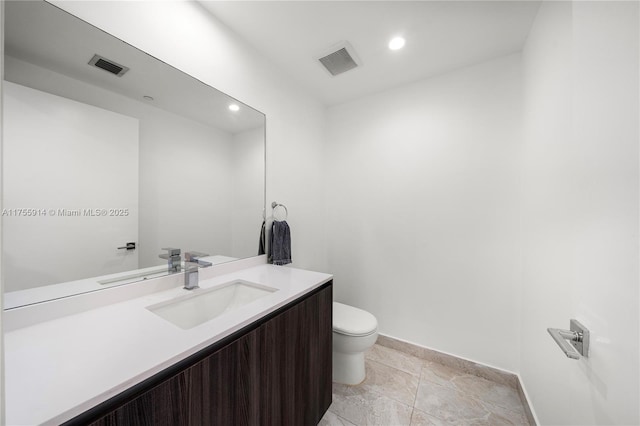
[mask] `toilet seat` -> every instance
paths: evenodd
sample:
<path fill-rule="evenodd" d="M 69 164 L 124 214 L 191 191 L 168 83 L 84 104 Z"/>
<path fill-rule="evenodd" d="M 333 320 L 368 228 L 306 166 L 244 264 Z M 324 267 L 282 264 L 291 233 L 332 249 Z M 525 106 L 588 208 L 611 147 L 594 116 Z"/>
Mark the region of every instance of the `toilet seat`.
<path fill-rule="evenodd" d="M 333 302 L 333 331 L 342 335 L 358 337 L 371 335 L 377 331 L 377 320 L 371 313 L 354 307 L 342 304 L 337 302 Z"/>

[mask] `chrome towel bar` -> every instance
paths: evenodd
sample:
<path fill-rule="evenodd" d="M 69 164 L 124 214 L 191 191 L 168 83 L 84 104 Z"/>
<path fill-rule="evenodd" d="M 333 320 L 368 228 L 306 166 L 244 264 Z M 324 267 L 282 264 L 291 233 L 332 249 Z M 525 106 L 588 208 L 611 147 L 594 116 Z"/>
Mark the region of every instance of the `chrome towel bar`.
<path fill-rule="evenodd" d="M 285 218 L 281 220 L 283 220 L 286 221 L 288 217 L 288 211 L 287 207 L 283 204 L 273 201 L 271 205 L 274 212 L 275 214 L 275 210 L 277 207 L 281 207 L 284 209 L 285 213 Z M 278 220 L 274 218 L 276 217 L 273 218 L 276 220 Z"/>
<path fill-rule="evenodd" d="M 547 330 L 551 336 L 568 358 L 574 359 L 576 360 L 581 358 L 581 356 L 588 357 L 588 353 L 590 340 L 589 335 L 589 330 L 575 319 L 570 319 L 570 330 L 547 328 Z"/>

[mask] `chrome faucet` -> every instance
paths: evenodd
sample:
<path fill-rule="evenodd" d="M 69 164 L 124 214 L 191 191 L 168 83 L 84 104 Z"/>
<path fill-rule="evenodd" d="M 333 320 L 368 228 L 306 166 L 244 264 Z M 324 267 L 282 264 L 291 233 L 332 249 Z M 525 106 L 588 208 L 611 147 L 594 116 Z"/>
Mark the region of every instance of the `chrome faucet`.
<path fill-rule="evenodd" d="M 162 248 L 162 250 L 167 250 L 168 253 L 159 255 L 160 258 L 168 260 L 168 273 L 175 273 L 180 271 L 181 263 L 181 259 L 180 255 L 182 250 L 175 248 Z"/>
<path fill-rule="evenodd" d="M 212 266 L 212 263 L 199 259 L 203 257 L 209 256 L 208 254 L 194 251 L 190 252 L 185 252 L 185 281 L 184 289 L 191 290 L 199 288 L 199 268 Z"/>

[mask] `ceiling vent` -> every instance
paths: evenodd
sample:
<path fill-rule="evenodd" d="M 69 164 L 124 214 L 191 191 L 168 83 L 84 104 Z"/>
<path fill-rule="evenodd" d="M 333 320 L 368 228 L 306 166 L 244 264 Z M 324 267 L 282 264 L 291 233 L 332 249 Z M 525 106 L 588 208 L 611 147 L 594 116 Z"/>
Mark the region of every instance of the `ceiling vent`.
<path fill-rule="evenodd" d="M 329 50 L 328 53 L 318 59 L 320 62 L 333 77 L 360 66 L 360 62 L 356 55 L 352 46 L 347 42 L 341 42 Z"/>
<path fill-rule="evenodd" d="M 95 54 L 89 62 L 88 64 L 95 66 L 113 74 L 120 77 L 126 73 L 129 69 L 129 68 L 118 64 L 114 62 L 99 55 Z"/>

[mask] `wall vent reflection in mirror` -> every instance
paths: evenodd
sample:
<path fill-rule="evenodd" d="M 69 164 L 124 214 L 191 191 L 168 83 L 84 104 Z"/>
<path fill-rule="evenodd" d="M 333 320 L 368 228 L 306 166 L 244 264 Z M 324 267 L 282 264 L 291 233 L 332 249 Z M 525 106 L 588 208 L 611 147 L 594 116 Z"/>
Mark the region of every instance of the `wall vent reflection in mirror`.
<path fill-rule="evenodd" d="M 118 64 L 99 55 L 95 54 L 89 62 L 89 64 L 102 69 L 115 75 L 121 78 L 129 69 L 129 68 Z"/>

